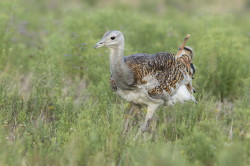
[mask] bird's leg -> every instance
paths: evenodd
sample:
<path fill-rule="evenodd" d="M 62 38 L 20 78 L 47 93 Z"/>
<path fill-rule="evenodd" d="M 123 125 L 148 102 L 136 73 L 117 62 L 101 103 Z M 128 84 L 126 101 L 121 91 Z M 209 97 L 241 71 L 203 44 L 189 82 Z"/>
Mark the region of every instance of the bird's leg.
<path fill-rule="evenodd" d="M 133 116 L 134 109 L 135 111 L 139 106 L 132 104 L 131 105 L 126 115 L 125 114 L 126 121 L 124 123 L 124 129 L 123 134 L 126 134 L 128 130 L 130 120 Z"/>
<path fill-rule="evenodd" d="M 141 126 L 140 126 L 139 130 L 136 135 L 135 139 L 136 139 L 143 133 L 148 130 L 149 125 L 151 120 L 152 120 L 154 114 L 159 105 L 157 104 L 150 104 L 152 105 L 148 105 L 147 112 L 145 120 Z"/>

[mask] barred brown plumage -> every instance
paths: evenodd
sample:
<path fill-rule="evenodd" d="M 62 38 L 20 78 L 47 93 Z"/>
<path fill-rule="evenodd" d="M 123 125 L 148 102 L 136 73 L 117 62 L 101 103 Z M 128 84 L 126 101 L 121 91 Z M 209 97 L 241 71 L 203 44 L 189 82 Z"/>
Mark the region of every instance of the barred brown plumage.
<path fill-rule="evenodd" d="M 130 55 L 125 57 L 123 56 L 124 48 L 124 38 L 121 32 L 117 31 L 110 31 L 105 33 L 101 41 L 96 44 L 95 48 L 106 46 L 111 50 L 110 59 L 110 68 L 111 76 L 110 81 L 112 89 L 116 91 L 116 93 L 126 100 L 133 104 L 140 105 L 145 105 L 148 107 L 145 121 L 141 126 L 137 135 L 137 136 L 146 130 L 153 115 L 157 108 L 161 105 L 172 105 L 178 102 L 182 102 L 190 100 L 196 101 L 193 95 L 194 90 L 192 86 L 192 80 L 195 70 L 192 60 L 193 58 L 193 50 L 189 47 L 185 47 L 185 45 L 190 36 L 189 34 L 184 40 L 181 46 L 176 54 L 164 52 L 162 52 L 151 54 L 142 53 Z M 125 133 L 127 130 L 127 126 L 125 126 Z"/>

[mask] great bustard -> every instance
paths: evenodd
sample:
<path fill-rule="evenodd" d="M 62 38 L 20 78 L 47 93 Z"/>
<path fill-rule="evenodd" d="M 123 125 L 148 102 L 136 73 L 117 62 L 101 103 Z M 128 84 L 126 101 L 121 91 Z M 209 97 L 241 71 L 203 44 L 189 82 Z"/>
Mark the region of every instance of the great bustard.
<path fill-rule="evenodd" d="M 192 62 L 193 54 L 192 48 L 188 47 L 184 47 L 190 35 L 187 35 L 179 49 L 179 51 L 175 54 L 165 52 L 161 52 L 153 54 L 140 53 L 127 56 L 124 56 L 124 35 L 119 31 L 109 31 L 104 34 L 102 39 L 96 44 L 95 48 L 106 47 L 110 49 L 110 69 L 111 75 L 110 82 L 112 87 L 116 92 L 119 95 L 133 105 L 147 106 L 147 112 L 145 120 L 140 127 L 137 135 L 138 135 L 147 130 L 149 123 L 153 116 L 157 108 L 161 105 L 172 105 L 178 102 L 184 103 L 182 102 L 189 100 L 196 101 L 193 95 L 195 91 L 192 86 L 192 80 L 195 69 Z"/>

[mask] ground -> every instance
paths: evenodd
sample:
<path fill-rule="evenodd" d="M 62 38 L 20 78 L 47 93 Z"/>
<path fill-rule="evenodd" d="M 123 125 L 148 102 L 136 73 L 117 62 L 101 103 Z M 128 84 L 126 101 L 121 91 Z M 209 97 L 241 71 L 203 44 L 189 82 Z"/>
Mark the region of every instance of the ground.
<path fill-rule="evenodd" d="M 249 70 L 250 60 L 249 51 L 250 31 L 249 2 L 243 0 L 226 3 L 222 0 L 209 2 L 162 0 L 155 1 L 109 0 L 103 2 L 98 0 L 90 1 L 74 0 L 70 1 L 48 0 L 41 1 L 29 0 L 1 0 L 0 5 L 0 81 L 0 165 L 73 165 L 150 165 L 220 165 L 224 166 L 245 165 L 250 165 L 250 77 Z M 133 119 L 134 124 L 126 136 L 122 135 L 124 122 L 126 118 L 125 113 L 128 108 L 128 103 L 114 94 L 109 84 L 109 52 L 105 48 L 96 50 L 92 48 L 107 30 L 119 30 L 123 32 L 125 37 L 125 55 L 143 52 L 152 53 L 166 51 L 170 51 L 175 53 L 183 38 L 189 33 L 191 37 L 187 44 L 194 49 L 194 63 L 197 69 L 193 85 L 197 92 L 195 96 L 198 101 L 197 105 L 192 102 L 166 107 L 162 107 L 157 111 L 152 127 L 151 133 L 146 133 L 144 138 L 133 140 L 143 117 L 137 121 Z M 144 110 L 141 116 L 145 116 Z"/>

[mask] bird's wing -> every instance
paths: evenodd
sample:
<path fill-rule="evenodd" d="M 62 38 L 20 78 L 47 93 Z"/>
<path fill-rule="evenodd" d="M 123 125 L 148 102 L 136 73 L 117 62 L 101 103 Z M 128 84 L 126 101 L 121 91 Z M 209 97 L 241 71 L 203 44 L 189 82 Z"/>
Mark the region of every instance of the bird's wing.
<path fill-rule="evenodd" d="M 173 93 L 175 89 L 179 86 L 183 84 L 188 84 L 188 80 L 186 77 L 188 73 L 188 69 L 184 63 L 173 55 L 176 55 L 174 54 L 162 52 L 151 55 L 147 54 L 138 54 L 132 55 L 125 57 L 125 61 L 127 65 L 131 68 L 134 74 L 134 84 L 139 86 L 144 85 L 147 89 L 150 96 L 156 96 L 163 93 L 164 89 L 169 94 Z M 184 58 L 179 58 L 182 59 L 186 59 Z M 184 57 L 184 53 L 183 56 Z"/>

